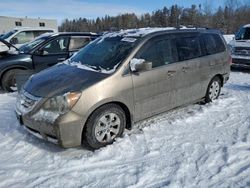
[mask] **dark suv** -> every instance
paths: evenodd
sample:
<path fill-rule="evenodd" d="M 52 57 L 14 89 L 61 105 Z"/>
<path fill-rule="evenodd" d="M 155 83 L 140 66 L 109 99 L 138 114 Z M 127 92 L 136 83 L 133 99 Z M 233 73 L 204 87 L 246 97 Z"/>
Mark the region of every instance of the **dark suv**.
<path fill-rule="evenodd" d="M 4 91 L 16 91 L 16 81 L 15 77 L 17 73 L 21 70 L 31 70 L 35 72 L 38 72 L 49 67 L 54 65 L 59 62 L 66 60 L 81 48 L 88 44 L 91 41 L 97 38 L 99 35 L 92 33 L 60 33 L 56 34 L 45 34 L 37 38 L 29 43 L 22 46 L 18 49 L 12 50 L 7 51 L 0 54 L 0 73 L 1 85 Z M 9 48 L 12 46 L 8 44 Z M 4 42 L 6 45 L 6 41 L 1 41 Z"/>

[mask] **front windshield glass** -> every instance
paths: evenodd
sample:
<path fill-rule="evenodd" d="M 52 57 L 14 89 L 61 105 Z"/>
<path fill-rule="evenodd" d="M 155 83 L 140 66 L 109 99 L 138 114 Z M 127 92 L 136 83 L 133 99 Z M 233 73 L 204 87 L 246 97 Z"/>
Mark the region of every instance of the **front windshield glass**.
<path fill-rule="evenodd" d="M 250 40 L 250 27 L 245 27 L 247 28 L 241 28 L 239 32 L 236 34 L 236 38 L 234 39 L 239 40 Z"/>
<path fill-rule="evenodd" d="M 91 68 L 98 71 L 103 72 L 107 71 L 114 72 L 119 65 L 128 55 L 136 44 L 137 39 L 133 38 L 128 38 L 120 36 L 108 37 L 103 36 L 103 37 L 97 39 L 85 47 L 72 57 L 69 61 L 71 64 L 79 63 L 84 66 Z"/>
<path fill-rule="evenodd" d="M 20 53 L 29 53 L 30 49 L 31 50 L 46 40 L 48 37 L 40 37 L 26 44 L 22 45 L 19 49 Z"/>
<path fill-rule="evenodd" d="M 12 35 L 17 32 L 17 30 L 13 30 L 1 36 L 2 39 L 6 39 L 10 37 Z"/>

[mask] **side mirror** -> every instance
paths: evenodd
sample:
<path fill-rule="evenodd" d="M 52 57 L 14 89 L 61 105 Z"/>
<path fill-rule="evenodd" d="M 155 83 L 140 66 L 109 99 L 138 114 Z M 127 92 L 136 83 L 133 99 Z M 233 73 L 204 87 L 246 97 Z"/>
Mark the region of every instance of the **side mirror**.
<path fill-rule="evenodd" d="M 130 68 L 132 72 L 147 71 L 153 70 L 152 69 L 152 62 L 145 61 L 144 59 L 139 59 L 133 58 L 130 62 Z"/>
<path fill-rule="evenodd" d="M 34 53 L 37 55 L 44 55 L 44 50 L 43 49 L 39 49 Z"/>
<path fill-rule="evenodd" d="M 11 39 L 10 42 L 10 43 L 14 45 L 17 44 L 18 44 L 18 38 L 15 37 Z"/>

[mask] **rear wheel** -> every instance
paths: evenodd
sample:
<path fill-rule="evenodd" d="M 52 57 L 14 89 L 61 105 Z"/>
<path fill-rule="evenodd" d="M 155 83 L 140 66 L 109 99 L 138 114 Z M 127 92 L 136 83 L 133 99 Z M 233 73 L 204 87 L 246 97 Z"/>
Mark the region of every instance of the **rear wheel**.
<path fill-rule="evenodd" d="M 13 69 L 8 71 L 3 75 L 2 80 L 2 89 L 5 91 L 9 92 L 13 92 L 17 91 L 16 77 L 16 73 L 20 70 L 16 69 Z"/>
<path fill-rule="evenodd" d="M 107 104 L 95 110 L 89 118 L 85 126 L 83 133 L 83 143 L 93 149 L 97 149 L 105 146 L 114 142 L 116 138 L 121 136 L 122 135 L 125 128 L 126 121 L 126 117 L 124 112 L 120 106 L 115 104 Z"/>
<path fill-rule="evenodd" d="M 221 82 L 220 78 L 216 76 L 216 77 L 213 78 L 210 82 L 208 86 L 207 91 L 205 98 L 205 102 L 207 103 L 211 102 L 215 100 L 219 97 L 221 89 Z"/>

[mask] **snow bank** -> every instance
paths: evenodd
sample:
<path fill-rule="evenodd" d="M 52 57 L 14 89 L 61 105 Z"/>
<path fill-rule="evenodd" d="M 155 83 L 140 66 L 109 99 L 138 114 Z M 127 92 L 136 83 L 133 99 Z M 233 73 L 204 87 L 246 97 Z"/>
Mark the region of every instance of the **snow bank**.
<path fill-rule="evenodd" d="M 0 159 L 0 187 L 144 187 L 235 187 L 250 187 L 250 110 L 249 106 L 250 100 L 250 74 L 240 73 L 232 73 L 230 80 L 222 90 L 220 98 L 213 103 L 205 105 L 191 105 L 160 115 L 137 124 L 131 131 L 127 131 L 123 138 L 117 140 L 114 144 L 93 152 L 79 148 L 66 150 L 44 141 L 40 140 L 29 134 L 18 125 L 13 112 L 16 94 L 0 94 L 0 148 L 1 152 Z"/>

